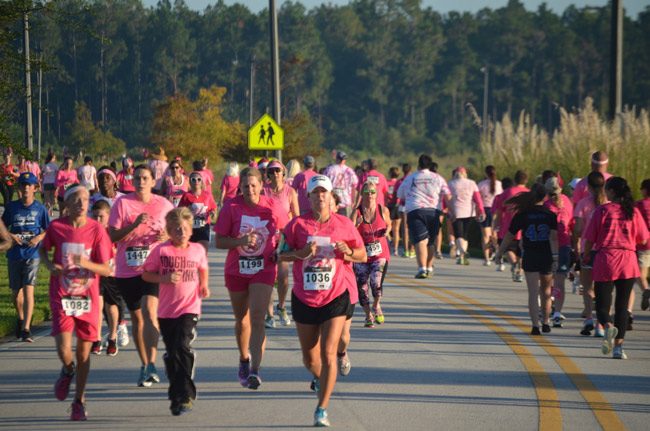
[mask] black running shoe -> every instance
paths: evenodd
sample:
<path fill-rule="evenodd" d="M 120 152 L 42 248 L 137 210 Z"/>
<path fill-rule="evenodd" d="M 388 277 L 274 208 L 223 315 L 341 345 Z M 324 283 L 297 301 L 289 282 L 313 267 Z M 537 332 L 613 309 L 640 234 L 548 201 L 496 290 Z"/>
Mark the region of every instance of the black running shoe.
<path fill-rule="evenodd" d="M 537 326 L 533 327 L 532 327 L 531 331 L 531 335 L 541 335 L 541 333 L 539 327 L 535 327 Z"/>
<path fill-rule="evenodd" d="M 551 327 L 547 324 L 543 324 L 542 327 L 542 332 L 545 333 L 550 333 L 551 331 Z"/>

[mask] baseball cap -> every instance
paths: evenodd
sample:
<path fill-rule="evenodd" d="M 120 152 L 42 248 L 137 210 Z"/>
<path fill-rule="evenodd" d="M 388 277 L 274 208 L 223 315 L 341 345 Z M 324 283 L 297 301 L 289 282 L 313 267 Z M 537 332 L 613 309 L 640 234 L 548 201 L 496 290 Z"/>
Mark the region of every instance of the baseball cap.
<path fill-rule="evenodd" d="M 19 184 L 25 184 L 36 185 L 38 184 L 38 180 L 36 176 L 33 173 L 29 172 L 24 172 L 20 174 L 18 181 Z"/>
<path fill-rule="evenodd" d="M 342 151 L 338 151 L 336 155 L 336 159 L 339 160 L 343 160 L 347 159 L 347 155 L 346 153 Z"/>
<path fill-rule="evenodd" d="M 304 157 L 303 162 L 304 165 L 312 166 L 315 164 L 315 160 L 313 156 L 309 155 L 308 155 Z"/>
<path fill-rule="evenodd" d="M 310 193 L 317 187 L 321 187 L 328 191 L 332 191 L 332 185 L 331 181 L 327 176 L 323 175 L 316 175 L 311 177 L 307 185 L 307 192 Z"/>

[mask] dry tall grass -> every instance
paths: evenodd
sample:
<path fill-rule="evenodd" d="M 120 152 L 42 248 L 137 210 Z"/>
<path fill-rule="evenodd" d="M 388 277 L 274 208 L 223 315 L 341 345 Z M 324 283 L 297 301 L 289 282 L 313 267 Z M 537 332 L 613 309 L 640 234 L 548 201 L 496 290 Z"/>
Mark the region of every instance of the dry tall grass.
<path fill-rule="evenodd" d="M 650 114 L 646 111 L 627 110 L 614 121 L 603 120 L 594 109 L 592 100 L 587 98 L 584 107 L 574 113 L 561 109 L 561 126 L 551 135 L 530 122 L 529 116 L 523 111 L 515 124 L 508 115 L 494 125 L 488 137 L 481 142 L 482 164 L 494 164 L 501 176 L 512 175 L 518 169 L 525 169 L 532 178 L 546 169 L 558 170 L 565 180 L 586 175 L 590 168 L 589 160 L 591 153 L 597 150 L 605 150 L 609 156 L 609 171 L 628 180 L 637 198 L 640 182 L 646 178 L 650 178 Z"/>

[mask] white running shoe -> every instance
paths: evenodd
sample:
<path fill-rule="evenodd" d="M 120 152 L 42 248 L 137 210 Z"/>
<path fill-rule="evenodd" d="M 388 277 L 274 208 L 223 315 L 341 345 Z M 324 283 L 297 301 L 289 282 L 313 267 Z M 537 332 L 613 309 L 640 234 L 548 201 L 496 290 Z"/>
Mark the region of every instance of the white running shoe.
<path fill-rule="evenodd" d="M 130 340 L 126 323 L 123 323 L 118 325 L 117 334 L 117 343 L 119 347 L 124 347 L 128 345 L 130 341 Z"/>
<path fill-rule="evenodd" d="M 505 265 L 506 264 L 501 263 L 497 265 L 496 270 L 498 272 L 504 272 L 506 268 Z"/>

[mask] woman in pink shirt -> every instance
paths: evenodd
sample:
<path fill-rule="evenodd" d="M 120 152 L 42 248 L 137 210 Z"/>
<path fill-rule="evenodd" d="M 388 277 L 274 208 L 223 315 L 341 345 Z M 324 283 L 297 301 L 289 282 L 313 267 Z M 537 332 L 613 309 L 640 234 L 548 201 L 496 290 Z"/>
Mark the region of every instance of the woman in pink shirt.
<path fill-rule="evenodd" d="M 599 172 L 592 172 L 587 177 L 589 195 L 578 202 L 574 208 L 574 227 L 573 232 L 575 253 L 579 256 L 582 256 L 585 242 L 584 235 L 585 228 L 589 223 L 596 207 L 607 202 L 604 190 L 605 181 L 603 175 Z M 584 319 L 581 335 L 590 336 L 592 330 L 596 329 L 596 336 L 604 337 L 604 331 L 602 327 L 594 325 L 593 314 L 594 291 L 593 286 L 592 267 L 581 263 L 580 268 L 580 280 L 583 287 L 583 297 L 584 309 L 582 314 Z"/>
<path fill-rule="evenodd" d="M 613 351 L 613 359 L 628 359 L 622 347 L 627 326 L 629 296 L 636 280 L 640 274 L 636 256 L 637 244 L 645 244 L 648 239 L 648 230 L 642 216 L 634 204 L 630 189 L 624 178 L 612 177 L 605 183 L 605 192 L 610 202 L 600 206 L 595 210 L 585 232 L 585 248 L 583 256 L 584 262 L 593 266 L 593 275 L 596 297 L 596 312 L 599 323 L 606 328 L 601 350 L 606 355 Z M 614 325 L 611 321 L 610 311 L 612 304 L 612 293 L 615 288 L 616 293 Z M 592 249 L 596 252 L 592 263 L 591 254 Z"/>
<path fill-rule="evenodd" d="M 486 178 L 478 183 L 478 187 L 484 207 L 486 217 L 484 221 L 480 223 L 482 236 L 482 247 L 484 255 L 484 266 L 491 266 L 491 250 L 496 250 L 497 244 L 497 240 L 492 229 L 493 211 L 493 205 L 497 196 L 503 192 L 502 182 L 497 179 L 496 168 L 489 164 L 485 169 Z"/>
<path fill-rule="evenodd" d="M 220 188 L 219 203 L 219 208 L 223 207 L 226 200 L 233 198 L 237 195 L 238 190 L 239 186 L 239 167 L 237 162 L 231 162 L 228 167 L 225 175 L 222 180 Z"/>
<path fill-rule="evenodd" d="M 314 416 L 314 426 L 329 426 L 329 419 L 326 410 L 337 379 L 336 360 L 337 346 L 341 338 L 347 315 L 352 313 L 354 300 L 351 296 L 356 289 L 356 282 L 352 266 L 352 262 L 365 262 L 367 258 L 363 241 L 350 219 L 331 211 L 332 183 L 325 175 L 317 175 L 310 178 L 307 189 L 313 211 L 294 219 L 285 227 L 280 258 L 284 261 L 294 262 L 293 269 L 292 313 L 295 320 L 305 366 L 313 374 L 312 389 L 318 393 L 318 403 Z"/>
<path fill-rule="evenodd" d="M 451 199 L 449 203 L 449 215 L 448 219 L 452 222 L 452 226 L 457 253 L 457 264 L 470 265 L 466 255 L 468 248 L 468 235 L 470 223 L 477 217 L 479 222 L 485 221 L 485 213 L 481 197 L 476 183 L 472 180 L 467 178 L 467 172 L 465 168 L 461 166 L 454 170 L 453 178 L 448 184 L 451 194 Z"/>
<path fill-rule="evenodd" d="M 133 161 L 129 158 L 123 158 L 122 163 L 123 169 L 117 173 L 117 180 L 118 190 L 122 193 L 129 193 L 135 191 L 135 188 L 133 183 L 134 169 L 134 165 Z"/>
<path fill-rule="evenodd" d="M 181 162 L 175 160 L 169 165 L 170 173 L 162 178 L 161 194 L 164 196 L 176 207 L 178 206 L 182 196 L 189 190 L 189 182 L 187 177 L 184 173 Z"/>
<path fill-rule="evenodd" d="M 66 156 L 61 167 L 57 173 L 55 184 L 57 191 L 57 200 L 59 204 L 59 210 L 60 214 L 63 214 L 65 208 L 64 193 L 71 185 L 79 183 L 77 173 L 73 166 L 73 160 L 71 156 Z"/>
<path fill-rule="evenodd" d="M 203 176 L 198 172 L 192 172 L 189 179 L 190 185 L 190 191 L 184 193 L 178 205 L 180 207 L 188 207 L 192 213 L 193 217 L 193 225 L 192 236 L 189 241 L 201 243 L 204 247 L 207 254 L 209 244 L 211 219 L 216 213 L 217 206 L 211 192 L 207 190 L 203 181 Z"/>
<path fill-rule="evenodd" d="M 554 312 L 552 319 L 553 327 L 561 328 L 564 317 L 561 313 L 563 307 L 565 296 L 565 282 L 571 263 L 572 240 L 571 235 L 573 224 L 573 206 L 569 197 L 564 195 L 557 176 L 552 176 L 546 180 L 545 187 L 547 194 L 547 198 L 543 205 L 557 216 L 557 231 L 559 251 L 558 266 L 553 276 L 553 288 L 552 293 Z"/>
<path fill-rule="evenodd" d="M 255 390 L 261 385 L 260 368 L 265 348 L 265 326 L 264 319 L 277 275 L 276 252 L 279 220 L 283 217 L 282 211 L 272 199 L 262 195 L 263 180 L 261 172 L 257 168 L 247 167 L 240 172 L 240 187 L 241 195 L 226 201 L 220 212 L 214 229 L 217 248 L 228 250 L 225 265 L 225 284 L 228 291 L 235 319 L 235 333 L 239 350 L 239 367 L 238 376 L 240 384 L 244 387 Z"/>
<path fill-rule="evenodd" d="M 637 248 L 637 255 L 640 271 L 639 283 L 642 291 L 641 309 L 645 311 L 650 307 L 650 290 L 648 284 L 648 275 L 650 267 L 650 244 L 646 243 L 645 245 L 639 245 Z M 643 199 L 636 202 L 636 207 L 640 212 L 646 223 L 646 227 L 650 230 L 650 179 L 644 179 L 641 184 L 641 191 Z M 633 303 L 632 299 L 633 295 L 631 295 L 630 308 Z"/>
<path fill-rule="evenodd" d="M 300 214 L 298 203 L 297 193 L 291 186 L 287 184 L 284 178 L 286 169 L 281 162 L 277 160 L 273 160 L 267 165 L 266 174 L 269 180 L 264 185 L 263 190 L 263 194 L 276 202 L 277 205 L 282 208 L 282 217 L 278 228 L 281 233 L 285 226 L 292 218 L 296 217 Z M 285 303 L 289 285 L 289 262 L 278 262 L 278 269 L 277 285 L 278 299 L 277 310 L 282 326 L 289 326 L 291 322 L 287 312 Z M 265 320 L 265 324 L 267 328 L 271 328 L 275 327 L 275 323 L 272 297 L 267 312 L 267 316 Z"/>

